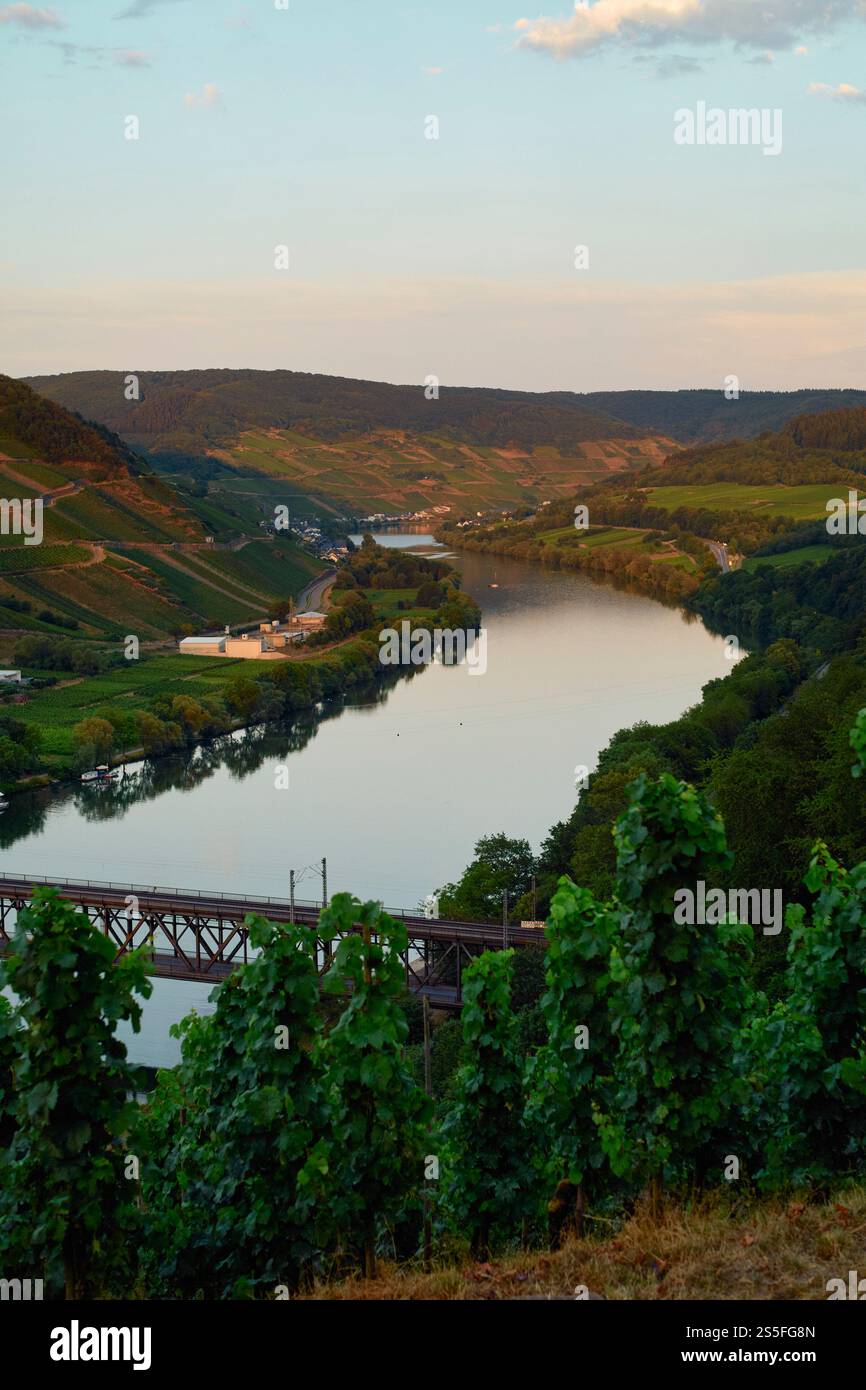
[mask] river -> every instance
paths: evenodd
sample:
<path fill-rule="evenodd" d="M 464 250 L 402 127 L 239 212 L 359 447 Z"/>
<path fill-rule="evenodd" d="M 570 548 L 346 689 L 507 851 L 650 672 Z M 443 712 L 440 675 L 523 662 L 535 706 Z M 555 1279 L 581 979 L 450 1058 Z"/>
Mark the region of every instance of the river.
<path fill-rule="evenodd" d="M 125 783 L 100 791 L 73 789 L 16 798 L 0 822 L 0 868 L 7 871 L 288 897 L 289 869 L 296 869 L 299 898 L 317 898 L 321 893 L 320 861 L 326 855 L 329 895 L 344 889 L 414 911 L 425 894 L 460 875 L 479 836 L 500 831 L 528 839 L 536 851 L 550 827 L 574 808 L 576 767 L 591 768 L 615 730 L 642 720 L 663 723 L 698 701 L 703 684 L 730 671 L 722 640 L 676 609 L 583 576 L 484 555 L 456 556 L 465 589 L 482 604 L 487 670 L 433 665 L 412 677 L 283 730 L 235 736 L 226 746 L 131 769 Z M 206 1008 L 207 986 L 157 980 L 141 1031 L 129 1048 L 135 1062 L 170 1066 L 178 1054 L 167 1027 L 191 1007 Z M 414 548 L 432 543 L 430 536 L 385 533 L 380 542 Z"/>

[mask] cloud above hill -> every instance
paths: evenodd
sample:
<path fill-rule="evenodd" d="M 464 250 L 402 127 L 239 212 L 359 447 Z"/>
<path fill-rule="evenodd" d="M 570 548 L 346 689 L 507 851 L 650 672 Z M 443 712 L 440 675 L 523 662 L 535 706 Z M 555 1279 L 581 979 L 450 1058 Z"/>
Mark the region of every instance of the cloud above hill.
<path fill-rule="evenodd" d="M 560 59 L 581 57 L 606 48 L 629 46 L 659 47 L 672 43 L 714 44 L 728 43 L 747 50 L 787 49 L 793 47 L 805 32 L 827 32 L 838 29 L 847 21 L 866 18 L 865 0 L 778 0 L 770 7 L 752 0 L 596 0 L 592 5 L 579 0 L 571 14 L 561 18 L 519 19 L 514 26 L 520 47 L 545 52 Z"/>
<path fill-rule="evenodd" d="M 218 106 L 221 100 L 221 92 L 216 83 L 205 83 L 200 93 L 187 92 L 184 97 L 184 104 L 188 107 L 201 107 L 212 108 Z"/>
<path fill-rule="evenodd" d="M 866 92 L 851 84 L 845 83 L 840 83 L 834 87 L 825 83 L 811 83 L 807 89 L 809 94 L 829 97 L 847 103 L 862 104 L 866 103 Z"/>
<path fill-rule="evenodd" d="M 0 6 L 0 24 L 16 24 L 26 28 L 34 29 L 45 28 L 63 28 L 63 22 L 53 9 L 37 8 L 27 3 L 13 3 Z"/>

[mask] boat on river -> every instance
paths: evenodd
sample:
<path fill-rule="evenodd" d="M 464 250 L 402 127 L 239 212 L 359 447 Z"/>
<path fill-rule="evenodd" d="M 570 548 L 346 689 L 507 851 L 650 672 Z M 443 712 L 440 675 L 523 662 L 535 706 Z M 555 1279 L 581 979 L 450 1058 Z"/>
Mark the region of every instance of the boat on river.
<path fill-rule="evenodd" d="M 115 780 L 117 773 L 106 764 L 102 764 L 81 774 L 81 783 L 87 785 L 100 785 Z"/>

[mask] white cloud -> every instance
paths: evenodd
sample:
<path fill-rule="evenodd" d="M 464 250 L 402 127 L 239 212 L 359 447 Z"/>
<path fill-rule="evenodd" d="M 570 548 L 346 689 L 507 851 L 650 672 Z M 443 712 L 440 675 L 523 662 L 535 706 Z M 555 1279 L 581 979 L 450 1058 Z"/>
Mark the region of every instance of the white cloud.
<path fill-rule="evenodd" d="M 220 102 L 222 95 L 216 83 L 205 83 L 201 94 L 187 93 L 184 97 L 184 104 L 188 107 L 216 107 Z"/>
<path fill-rule="evenodd" d="M 63 28 L 63 22 L 53 9 L 36 8 L 27 3 L 14 3 L 0 7 L 0 24 L 15 23 L 27 28 Z"/>
<path fill-rule="evenodd" d="M 121 66 L 134 67 L 145 67 L 151 65 L 151 56 L 142 50 L 116 50 L 114 56 L 114 61 Z"/>
<path fill-rule="evenodd" d="M 834 87 L 825 83 L 811 83 L 807 90 L 809 94 L 818 95 L 856 104 L 866 103 L 866 92 L 849 83 L 840 83 Z"/>
<path fill-rule="evenodd" d="M 594 4 L 578 0 L 571 15 L 561 18 L 519 19 L 515 25 L 519 46 L 544 52 L 560 59 L 582 56 L 612 45 L 662 46 L 670 42 L 703 44 L 727 42 L 741 48 L 759 50 L 790 48 L 804 31 L 828 30 L 852 19 L 863 19 L 866 14 L 863 0 L 779 0 L 771 7 L 749 0 L 595 0 Z"/>

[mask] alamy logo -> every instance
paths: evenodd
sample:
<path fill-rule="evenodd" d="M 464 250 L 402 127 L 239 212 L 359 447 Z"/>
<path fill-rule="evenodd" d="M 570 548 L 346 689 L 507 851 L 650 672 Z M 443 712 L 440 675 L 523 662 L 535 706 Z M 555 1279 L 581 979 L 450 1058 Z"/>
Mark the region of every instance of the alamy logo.
<path fill-rule="evenodd" d="M 55 1361 L 125 1361 L 133 1363 L 133 1370 L 149 1370 L 151 1363 L 151 1329 L 147 1327 L 81 1327 L 78 1320 L 73 1319 L 69 1327 L 55 1327 L 51 1333 L 50 1358 Z"/>
<path fill-rule="evenodd" d="M 833 498 L 827 501 L 825 508 L 827 512 L 826 528 L 829 535 L 866 535 L 866 496 L 860 498 L 856 490 L 849 489 L 847 504 L 843 498 Z"/>
<path fill-rule="evenodd" d="M 698 880 L 695 891 L 688 888 L 677 889 L 674 895 L 674 923 L 681 925 L 710 925 L 719 924 L 730 918 L 740 922 L 763 926 L 763 935 L 773 936 L 780 933 L 784 918 L 782 889 L 707 889 L 704 880 Z"/>
<path fill-rule="evenodd" d="M 1 1278 L 0 1283 L 0 1301 L 10 1300 L 15 1301 L 40 1301 L 43 1297 L 43 1279 L 9 1279 Z"/>
<path fill-rule="evenodd" d="M 674 141 L 679 145 L 717 146 L 726 145 L 761 145 L 764 156 L 777 156 L 782 151 L 782 109 L 757 108 L 735 109 L 707 108 L 706 101 L 698 101 L 695 112 L 688 108 L 678 109 L 674 114 Z"/>
<path fill-rule="evenodd" d="M 43 536 L 43 500 L 30 498 L 20 499 L 0 499 L 0 535 L 24 535 L 24 545 L 41 544 Z"/>
<path fill-rule="evenodd" d="M 427 665 L 431 664 L 466 665 L 470 675 L 483 674 L 487 668 L 487 629 L 465 630 L 412 628 L 410 620 L 402 620 L 399 633 L 395 628 L 382 629 L 379 634 L 380 647 L 379 660 L 382 665 Z"/>
<path fill-rule="evenodd" d="M 847 1286 L 843 1278 L 833 1278 L 827 1281 L 825 1286 L 828 1294 L 828 1301 L 841 1300 L 848 1300 L 861 1301 L 866 1300 L 866 1278 L 859 1279 L 857 1271 L 849 1269 Z"/>

